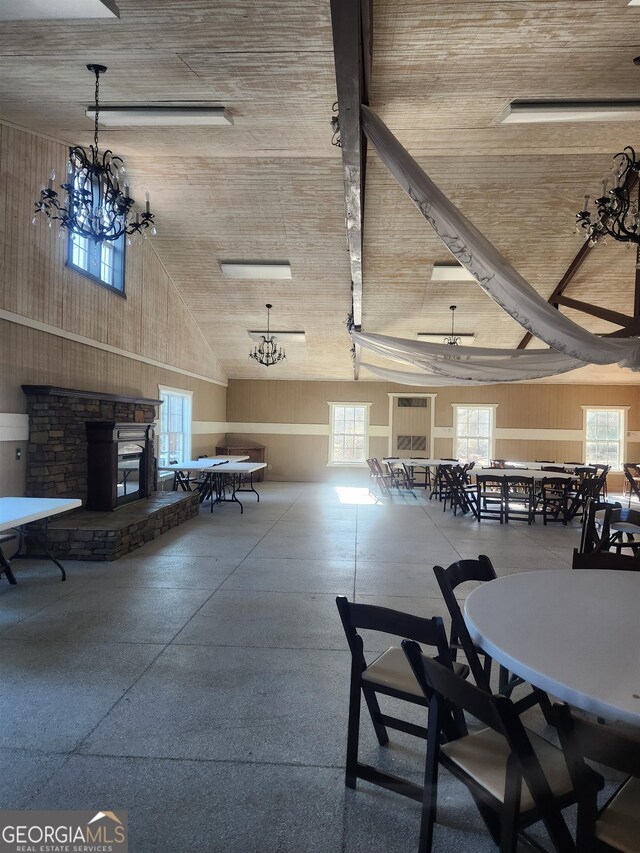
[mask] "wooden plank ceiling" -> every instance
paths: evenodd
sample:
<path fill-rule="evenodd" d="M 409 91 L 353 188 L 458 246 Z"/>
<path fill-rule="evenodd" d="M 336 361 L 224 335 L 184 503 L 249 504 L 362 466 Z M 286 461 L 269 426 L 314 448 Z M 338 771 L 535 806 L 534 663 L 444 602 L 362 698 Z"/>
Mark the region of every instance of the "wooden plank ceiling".
<path fill-rule="evenodd" d="M 224 0 L 119 0 L 120 20 L 0 23 L 0 119 L 70 143 L 89 143 L 92 129 L 83 109 L 91 103 L 93 84 L 84 64 L 97 61 L 110 67 L 100 86 L 104 104 L 199 101 L 225 104 L 234 118 L 233 128 L 129 128 L 101 130 L 101 147 L 112 147 L 128 164 L 134 197 L 150 191 L 159 231 L 153 246 L 230 378 L 351 379 L 353 370 L 344 322 L 351 308 L 351 279 L 345 232 L 343 169 L 339 149 L 332 148 L 329 120 L 336 93 L 329 0 Z M 640 70 L 631 61 L 640 51 L 640 8 L 628 7 L 625 0 L 503 0 L 374 0 L 370 104 L 434 179 L 546 299 L 580 247 L 572 233 L 574 215 L 586 190 L 594 193 L 616 150 L 640 141 L 635 123 L 499 125 L 500 113 L 513 98 L 634 98 L 640 91 Z M 456 329 L 476 332 L 476 345 L 516 347 L 523 330 L 473 284 L 435 284 L 430 281 L 433 264 L 449 260 L 446 250 L 370 149 L 367 158 L 363 253 L 362 329 L 405 337 L 449 328 L 449 304 L 457 303 Z M 629 315 L 633 308 L 634 253 L 617 244 L 595 248 L 565 294 Z M 273 303 L 272 328 L 306 331 L 307 343 L 287 346 L 288 361 L 268 370 L 248 361 L 248 329 L 264 327 L 266 302 Z M 220 258 L 291 261 L 292 281 L 225 281 L 217 265 Z M 636 382 L 634 374 L 614 368 L 587 369 L 563 381 Z M 610 324 L 565 308 L 561 309 L 593 332 L 613 331 Z"/>

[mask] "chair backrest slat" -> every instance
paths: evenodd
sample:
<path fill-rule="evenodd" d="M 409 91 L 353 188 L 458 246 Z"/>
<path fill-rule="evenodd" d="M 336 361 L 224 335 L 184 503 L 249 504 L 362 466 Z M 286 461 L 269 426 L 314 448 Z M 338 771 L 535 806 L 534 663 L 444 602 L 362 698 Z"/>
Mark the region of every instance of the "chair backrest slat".
<path fill-rule="evenodd" d="M 438 656 L 445 664 L 450 665 L 451 656 L 442 617 L 425 618 L 380 606 L 350 602 L 345 596 L 337 596 L 336 602 L 348 642 L 352 651 L 359 651 L 360 645 L 357 640 L 357 629 L 380 631 L 397 637 L 410 639 L 422 644 L 431 646 L 437 649 Z"/>

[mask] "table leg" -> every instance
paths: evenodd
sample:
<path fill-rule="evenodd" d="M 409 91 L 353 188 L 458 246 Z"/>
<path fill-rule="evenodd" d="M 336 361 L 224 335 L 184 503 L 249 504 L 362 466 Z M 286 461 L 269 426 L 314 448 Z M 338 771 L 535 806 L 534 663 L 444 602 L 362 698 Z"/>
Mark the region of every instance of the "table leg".
<path fill-rule="evenodd" d="M 5 574 L 10 585 L 16 585 L 17 582 L 11 568 L 9 561 L 5 558 L 1 549 L 0 550 L 0 575 Z"/>
<path fill-rule="evenodd" d="M 28 531 L 29 536 L 35 540 L 42 550 L 42 554 L 29 553 L 25 554 L 21 553 L 23 548 L 26 530 L 30 525 L 25 525 L 17 528 L 19 535 L 19 542 L 17 551 L 12 555 L 11 560 L 17 559 L 30 558 L 36 559 L 46 557 L 58 567 L 62 576 L 61 580 L 66 581 L 66 573 L 62 564 L 52 555 L 47 546 L 48 528 L 48 517 L 42 521 L 42 533 L 35 528 Z M 37 521 L 35 524 L 41 523 Z"/>
<path fill-rule="evenodd" d="M 249 488 L 238 488 L 234 491 L 239 492 L 254 492 L 257 496 L 257 502 L 259 502 L 260 498 L 259 494 L 253 485 L 253 474 L 251 471 L 249 474 Z M 246 475 L 242 474 L 238 475 L 239 485 L 246 482 Z"/>

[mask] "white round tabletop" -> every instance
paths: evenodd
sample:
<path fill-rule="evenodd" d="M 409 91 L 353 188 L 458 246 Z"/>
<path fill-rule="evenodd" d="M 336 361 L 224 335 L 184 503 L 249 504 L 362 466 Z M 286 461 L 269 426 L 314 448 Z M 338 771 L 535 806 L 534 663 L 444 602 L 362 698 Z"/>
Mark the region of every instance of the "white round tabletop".
<path fill-rule="evenodd" d="M 498 662 L 530 683 L 570 704 L 608 720 L 640 725 L 640 573 L 609 570 L 558 570 L 532 571 L 498 578 L 473 590 L 466 599 L 464 617 L 472 639 Z"/>

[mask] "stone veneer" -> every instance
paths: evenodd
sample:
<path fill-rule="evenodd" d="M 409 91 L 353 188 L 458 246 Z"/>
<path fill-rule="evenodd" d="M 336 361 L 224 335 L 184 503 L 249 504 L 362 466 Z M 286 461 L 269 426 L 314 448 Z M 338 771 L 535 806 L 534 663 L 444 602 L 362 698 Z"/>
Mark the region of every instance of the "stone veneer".
<path fill-rule="evenodd" d="M 87 450 L 86 421 L 104 421 L 150 423 L 155 421 L 157 400 L 44 386 L 23 385 L 22 389 L 27 396 L 27 410 L 29 417 L 29 437 L 26 456 L 26 495 L 41 497 L 74 497 L 86 502 L 87 490 Z"/>
<path fill-rule="evenodd" d="M 65 560 L 110 561 L 119 558 L 199 514 L 199 494 L 195 492 L 169 492 L 165 493 L 154 493 L 151 497 L 124 506 L 113 512 L 77 512 L 49 522 L 48 537 L 49 550 L 57 557 Z"/>

